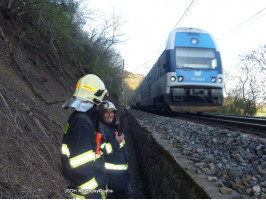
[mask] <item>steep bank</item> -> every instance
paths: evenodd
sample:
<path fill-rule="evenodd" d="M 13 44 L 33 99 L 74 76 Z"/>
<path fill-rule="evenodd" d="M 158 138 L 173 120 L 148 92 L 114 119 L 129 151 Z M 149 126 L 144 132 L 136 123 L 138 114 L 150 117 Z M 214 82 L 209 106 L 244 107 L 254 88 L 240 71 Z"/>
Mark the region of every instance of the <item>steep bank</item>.
<path fill-rule="evenodd" d="M 18 73 L 9 66 L 0 63 L 0 105 L 1 109 L 0 114 L 0 125 L 1 127 L 0 134 L 0 198 L 66 198 L 64 191 L 66 187 L 66 183 L 62 177 L 60 171 L 60 143 L 65 120 L 68 114 L 60 108 L 61 103 L 48 104 L 41 99 L 37 97 L 31 87 L 20 77 Z M 48 98 L 53 96 L 48 96 L 44 93 L 43 95 Z"/>
<path fill-rule="evenodd" d="M 46 57 L 53 57 L 49 51 L 40 51 L 33 53 L 32 48 L 27 49 L 18 38 L 19 30 L 13 31 L 16 27 L 12 24 L 12 20 L 7 19 L 1 12 L 0 39 L 0 119 L 0 198 L 68 198 L 65 193 L 66 183 L 60 173 L 60 143 L 65 122 L 69 113 L 61 109 L 62 102 L 66 100 L 71 92 L 69 88 L 70 83 L 57 75 L 57 72 L 52 63 L 49 67 L 43 67 L 43 62 L 51 62 Z"/>
<path fill-rule="evenodd" d="M 75 83 L 82 74 L 67 71 L 57 52 L 50 43 L 45 43 L 45 40 L 33 38 L 31 40 L 25 39 L 23 34 L 28 24 L 28 22 L 16 24 L 16 17 L 11 12 L 7 12 L 6 7 L 2 7 L 4 3 L 0 2 L 0 112 L 0 198 L 33 198 L 69 198 L 65 191 L 67 184 L 61 174 L 60 146 L 66 121 L 71 111 L 66 111 L 61 108 L 62 103 L 72 95 L 75 87 Z"/>
<path fill-rule="evenodd" d="M 20 0 L 12 0 L 10 1 L 0 1 L 0 198 L 69 198 L 65 191 L 67 184 L 61 174 L 60 146 L 66 122 L 72 110 L 62 110 L 61 105 L 73 94 L 77 80 L 85 74 L 93 73 L 98 75 L 104 80 L 110 95 L 108 99 L 118 105 L 116 98 L 120 91 L 120 66 L 114 61 L 120 57 L 111 47 L 115 42 L 105 35 L 98 35 L 95 31 L 93 37 L 85 33 L 81 29 L 82 20 L 76 14 L 77 7 L 74 1 L 62 0 L 63 1 L 37 0 L 26 1 Z"/>

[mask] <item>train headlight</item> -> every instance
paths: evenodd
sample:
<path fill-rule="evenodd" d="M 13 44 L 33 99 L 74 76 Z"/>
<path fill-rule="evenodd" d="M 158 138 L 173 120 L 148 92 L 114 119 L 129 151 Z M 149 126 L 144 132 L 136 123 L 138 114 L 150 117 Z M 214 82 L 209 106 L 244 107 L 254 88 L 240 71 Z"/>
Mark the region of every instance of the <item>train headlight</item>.
<path fill-rule="evenodd" d="M 222 77 L 218 78 L 218 83 L 222 83 L 222 78 L 220 78 Z"/>
<path fill-rule="evenodd" d="M 191 43 L 195 45 L 199 43 L 199 40 L 197 38 L 193 38 L 189 41 L 191 41 Z"/>
<path fill-rule="evenodd" d="M 176 77 L 175 76 L 171 76 L 170 79 L 172 82 L 176 81 Z"/>
<path fill-rule="evenodd" d="M 211 80 L 213 83 L 216 82 L 216 78 L 214 77 L 212 77 Z"/>
<path fill-rule="evenodd" d="M 179 76 L 178 79 L 179 82 L 182 82 L 183 80 L 183 76 Z"/>

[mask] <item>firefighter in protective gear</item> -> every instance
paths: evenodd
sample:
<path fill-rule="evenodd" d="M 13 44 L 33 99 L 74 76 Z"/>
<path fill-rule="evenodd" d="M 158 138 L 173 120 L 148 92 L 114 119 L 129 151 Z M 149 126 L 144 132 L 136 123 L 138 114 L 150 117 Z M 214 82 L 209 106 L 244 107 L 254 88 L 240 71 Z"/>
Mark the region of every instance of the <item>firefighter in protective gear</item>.
<path fill-rule="evenodd" d="M 72 98 L 71 98 L 61 106 L 66 109 L 70 107 L 74 109 L 74 111 L 69 118 L 64 133 L 62 147 L 62 159 L 63 173 L 65 177 L 71 184 L 71 188 L 67 189 L 66 192 L 71 192 L 70 194 L 75 198 L 106 198 L 106 193 L 107 179 L 104 160 L 102 152 L 96 153 L 97 144 L 96 141 L 96 131 L 100 117 L 98 112 L 95 107 L 102 102 L 103 98 L 107 91 L 104 84 L 98 76 L 92 74 L 88 74 L 79 80 L 76 86 L 76 90 Z"/>
<path fill-rule="evenodd" d="M 102 117 L 103 130 L 106 137 L 106 142 L 103 146 L 105 154 L 105 165 L 107 172 L 108 184 L 108 188 L 114 192 L 108 194 L 108 197 L 119 199 L 127 199 L 132 198 L 130 182 L 130 176 L 128 172 L 128 162 L 126 148 L 126 144 L 124 139 L 124 135 L 118 129 L 118 124 L 115 117 L 115 113 L 116 109 L 113 103 L 106 101 L 107 103 L 99 106 L 99 111 Z"/>

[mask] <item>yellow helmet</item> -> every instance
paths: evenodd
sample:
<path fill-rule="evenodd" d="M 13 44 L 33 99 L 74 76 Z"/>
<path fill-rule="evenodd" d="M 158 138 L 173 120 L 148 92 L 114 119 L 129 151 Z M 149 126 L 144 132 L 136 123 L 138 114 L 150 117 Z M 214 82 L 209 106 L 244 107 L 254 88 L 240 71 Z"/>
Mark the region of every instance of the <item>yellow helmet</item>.
<path fill-rule="evenodd" d="M 76 97 L 83 99 L 98 105 L 99 104 L 102 102 L 103 98 L 107 91 L 104 84 L 101 79 L 97 76 L 93 74 L 88 74 L 80 79 L 76 85 L 76 90 L 73 96 Z"/>

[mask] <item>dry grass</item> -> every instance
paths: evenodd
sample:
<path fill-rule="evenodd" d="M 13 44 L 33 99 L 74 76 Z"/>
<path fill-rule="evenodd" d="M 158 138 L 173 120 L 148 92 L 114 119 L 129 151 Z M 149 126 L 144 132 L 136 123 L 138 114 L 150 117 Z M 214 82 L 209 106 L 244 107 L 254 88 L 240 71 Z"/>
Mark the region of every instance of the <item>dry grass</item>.
<path fill-rule="evenodd" d="M 29 112 L 21 111 L 19 104 L 10 97 L 7 93 L 5 95 L 0 89 L 0 117 L 1 121 L 0 152 L 0 198 L 6 198 L 10 199 L 15 198 L 34 198 L 68 198 L 64 192 L 64 191 L 67 186 L 60 172 L 60 148 L 59 143 L 52 134 L 51 130 L 47 131 L 48 137 L 39 130 L 30 116 L 29 116 Z M 30 115 L 33 116 L 33 112 Z"/>
<path fill-rule="evenodd" d="M 138 74 L 128 73 L 125 78 L 125 83 L 126 87 L 127 87 L 131 90 L 135 90 L 140 84 L 144 77 L 142 74 Z"/>

